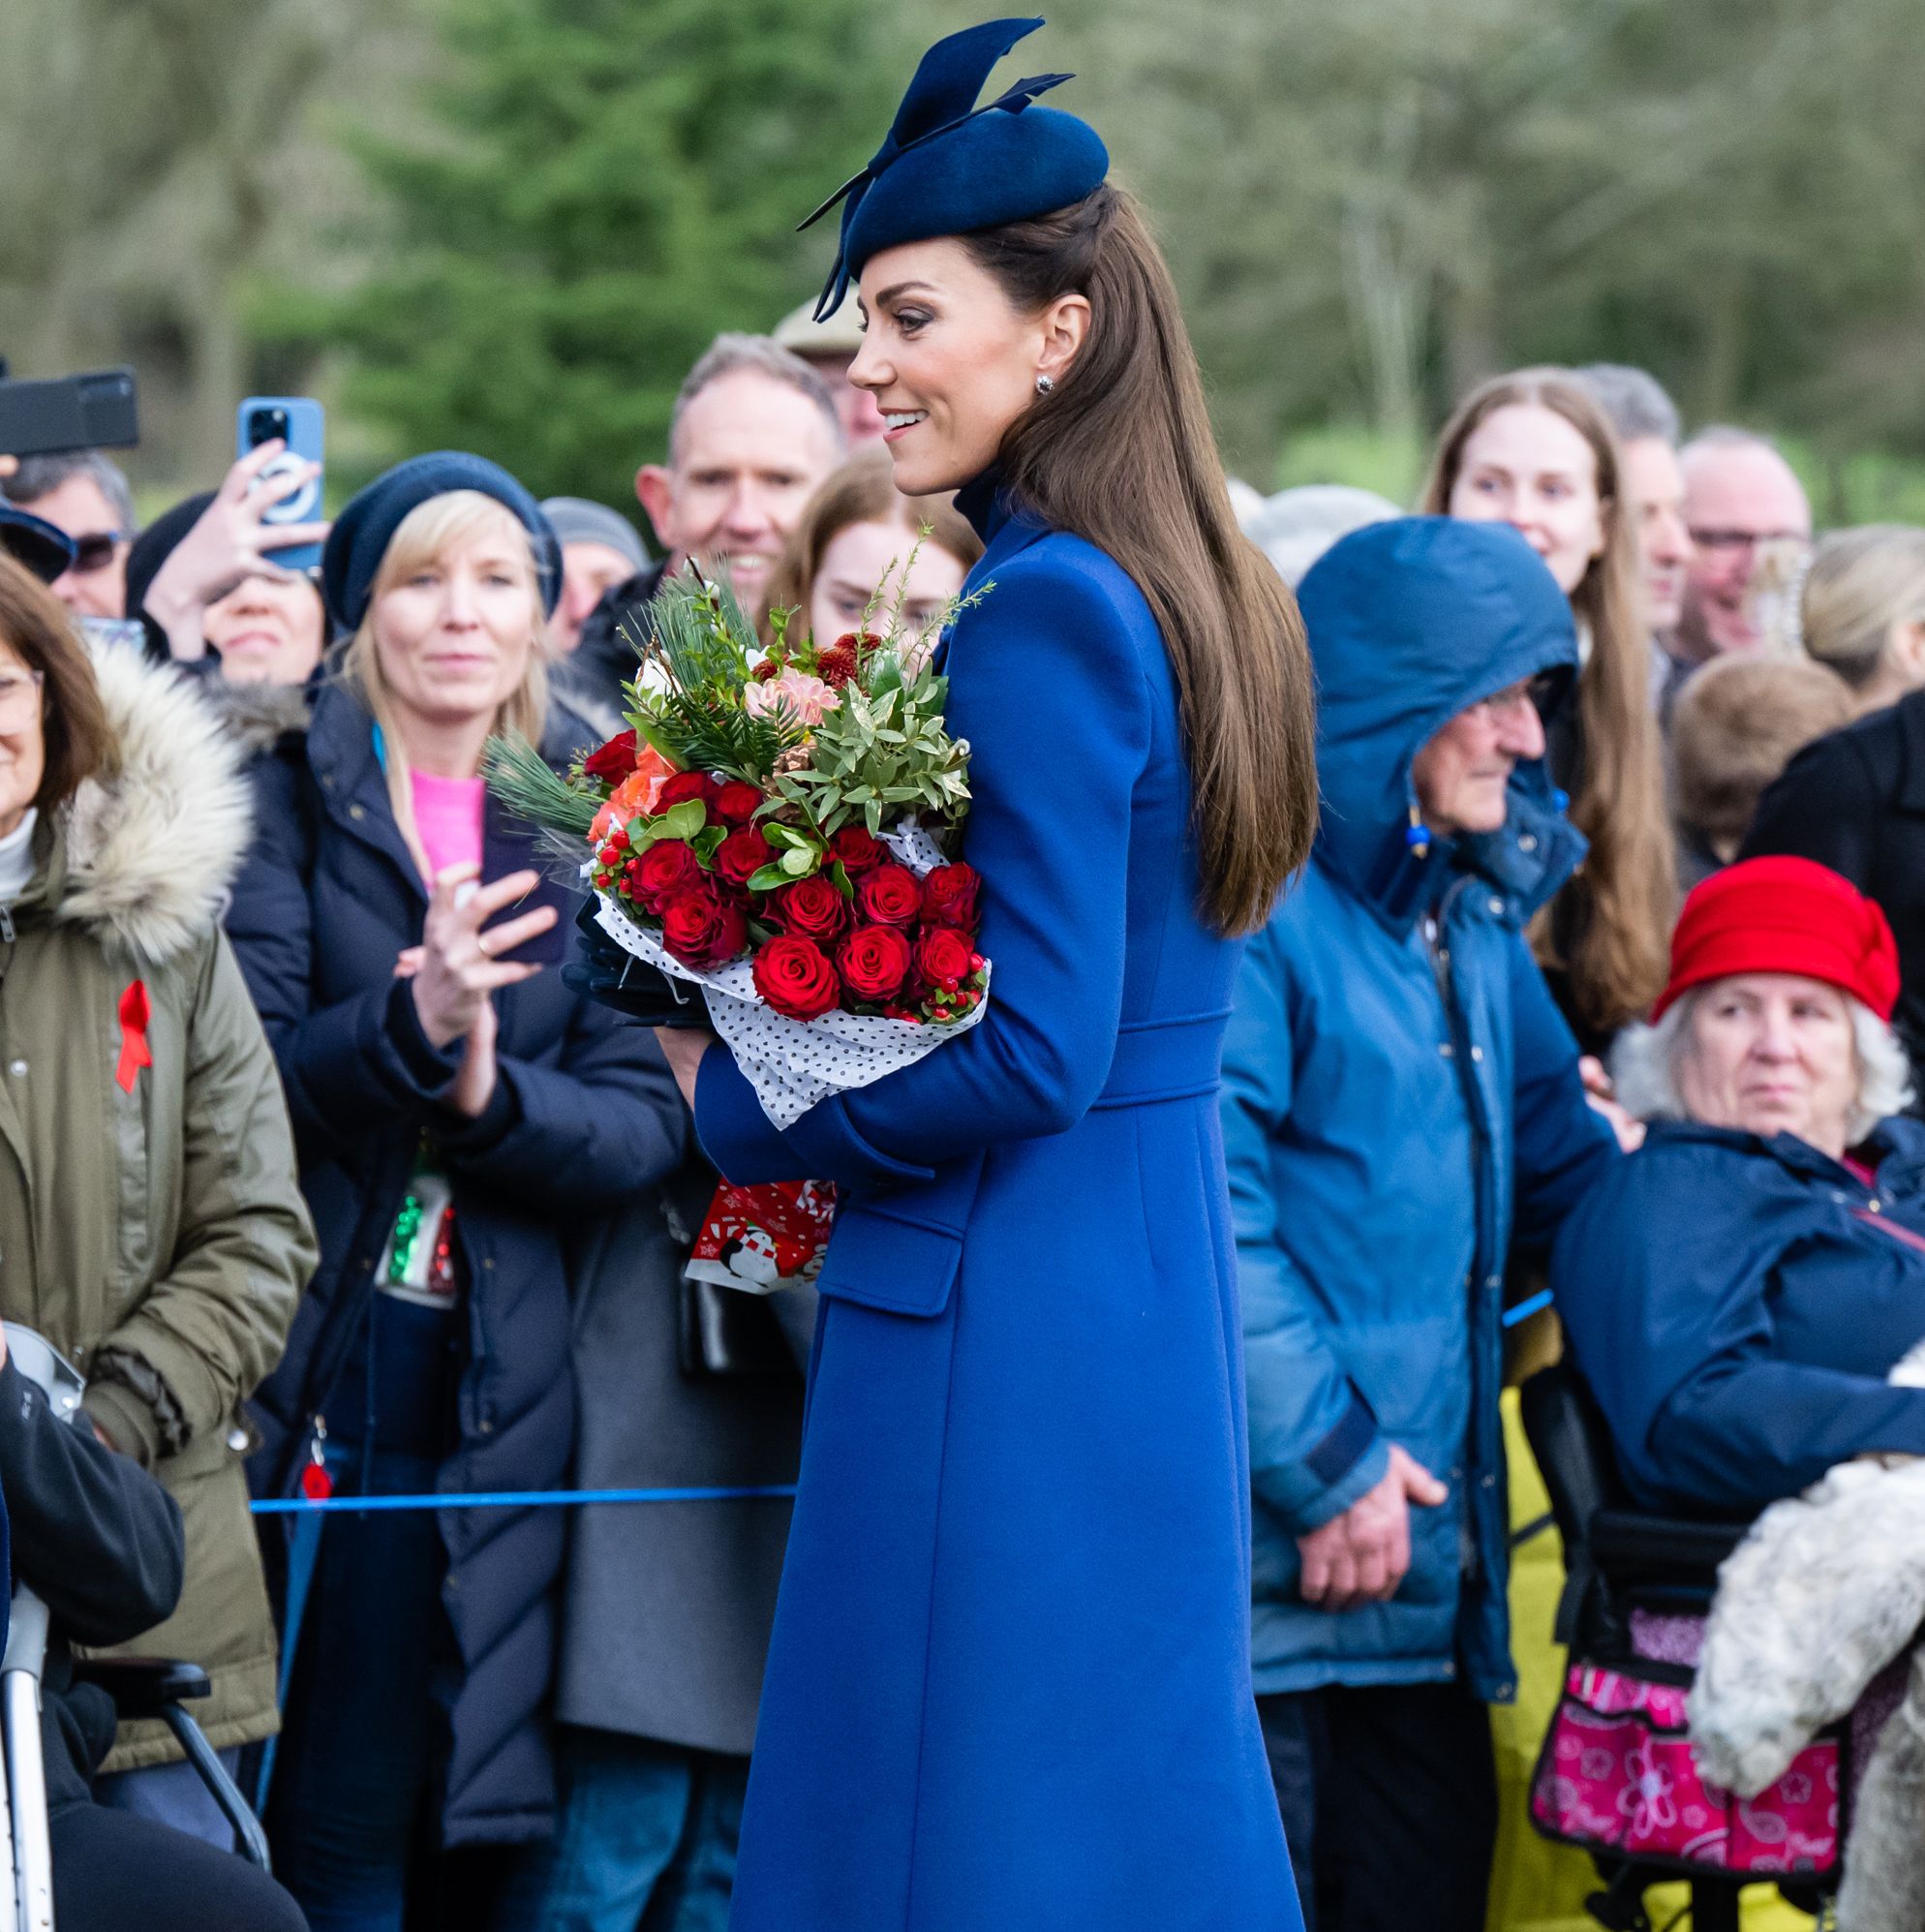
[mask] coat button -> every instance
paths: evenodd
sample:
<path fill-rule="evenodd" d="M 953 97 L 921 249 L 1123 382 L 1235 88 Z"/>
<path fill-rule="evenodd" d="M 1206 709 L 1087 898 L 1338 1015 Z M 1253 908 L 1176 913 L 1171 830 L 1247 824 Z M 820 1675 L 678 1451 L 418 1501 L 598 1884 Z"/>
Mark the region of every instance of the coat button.
<path fill-rule="evenodd" d="M 16 1078 L 24 1077 L 29 1071 L 28 1062 L 25 1058 L 15 1058 L 10 1062 L 9 1069 L 10 1074 Z"/>
<path fill-rule="evenodd" d="M 1488 900 L 1488 908 L 1492 913 L 1501 915 L 1505 909 L 1505 902 L 1501 897 L 1493 896 Z"/>
<path fill-rule="evenodd" d="M 1487 1490 L 1494 1487 L 1495 1478 L 1493 1474 L 1486 1472 L 1480 1477 L 1480 1487 Z"/>
<path fill-rule="evenodd" d="M 1453 1048 L 1451 1043 L 1447 1042 L 1440 1045 L 1439 1052 L 1442 1058 L 1453 1058 Z"/>
<path fill-rule="evenodd" d="M 1471 1050 L 1471 1058 L 1474 1062 L 1482 1062 L 1483 1057 L 1482 1047 L 1474 1044 Z"/>
<path fill-rule="evenodd" d="M 1874 1213 L 1881 1212 L 1881 1205 L 1879 1199 L 1875 1197 L 1868 1202 L 1869 1211 Z"/>
<path fill-rule="evenodd" d="M 365 808 L 356 801 L 349 806 L 349 814 L 351 819 L 358 821 L 364 819 L 366 815 Z"/>
<path fill-rule="evenodd" d="M 1538 841 L 1535 835 L 1526 833 L 1520 836 L 1518 842 L 1519 849 L 1526 852 L 1536 851 Z"/>

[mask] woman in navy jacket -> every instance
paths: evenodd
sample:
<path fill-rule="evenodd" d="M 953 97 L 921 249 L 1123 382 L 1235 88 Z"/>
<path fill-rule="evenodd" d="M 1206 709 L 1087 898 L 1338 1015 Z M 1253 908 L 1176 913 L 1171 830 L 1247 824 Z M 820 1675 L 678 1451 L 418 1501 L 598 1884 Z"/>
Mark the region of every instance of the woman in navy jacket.
<path fill-rule="evenodd" d="M 1839 874 L 1803 858 L 1744 860 L 1695 888 L 1674 935 L 1670 980 L 1648 1027 L 1620 1045 L 1620 1097 L 1654 1118 L 1645 1143 L 1567 1220 L 1553 1255 L 1553 1283 L 1571 1349 L 1609 1424 L 1622 1471 L 1637 1501 L 1654 1509 L 1745 1516 L 1806 1487 L 1835 1463 L 1871 1451 L 1925 1454 L 1925 1390 L 1888 1385 L 1888 1372 L 1925 1334 L 1925 1126 L 1896 1115 L 1908 1096 L 1906 1059 L 1888 1024 L 1900 984 L 1896 948 L 1882 912 Z"/>
<path fill-rule="evenodd" d="M 443 454 L 401 465 L 349 505 L 330 536 L 322 571 L 336 624 L 354 633 L 342 680 L 321 690 L 308 730 L 284 739 L 260 770 L 258 842 L 235 890 L 229 930 L 279 1061 L 322 1254 L 280 1368 L 260 1393 L 258 1487 L 284 1494 L 321 1457 L 339 1491 L 446 1493 L 446 1511 L 328 1518 L 300 1632 L 268 1819 L 279 1871 L 319 1932 L 399 1927 L 420 1809 L 435 1792 L 443 1843 L 509 1842 L 544 1835 L 554 1803 L 544 1707 L 553 1668 L 565 1520 L 557 1510 L 460 1509 L 463 1492 L 552 1488 L 566 1479 L 573 1429 L 565 1236 L 674 1172 L 686 1146 L 686 1116 L 651 1041 L 540 968 L 540 945 L 573 908 L 536 874 L 533 838 L 485 798 L 475 769 L 486 735 L 505 721 L 542 735 L 539 628 L 554 586 L 552 532 L 515 479 L 477 458 Z M 558 721 L 545 750 L 564 760 L 585 735 Z"/>
<path fill-rule="evenodd" d="M 1037 81 L 968 116 L 987 70 L 1033 22 L 978 27 L 927 55 L 882 150 L 858 181 L 830 298 L 856 273 L 869 334 L 851 374 L 889 415 L 899 486 L 911 495 L 953 487 L 988 545 L 970 587 L 988 590 L 947 640 L 950 727 L 973 748 L 966 855 L 986 879 L 981 942 L 996 972 L 984 1025 L 873 1086 L 822 1103 L 779 1133 L 724 1050 L 682 1034 L 669 1050 L 695 1089 L 697 1133 L 737 1181 L 821 1175 L 847 1187 L 826 1262 L 798 1498 L 750 1778 L 733 1921 L 739 1932 L 978 1932 L 992 1926 L 1071 1932 L 1282 1932 L 1299 1922 L 1248 1682 L 1248 1524 L 1237 1302 L 1215 1096 L 1223 1024 L 1241 944 L 1306 846 L 1314 801 L 1304 650 L 1287 592 L 1236 532 L 1167 272 L 1084 123 L 1026 104 Z"/>

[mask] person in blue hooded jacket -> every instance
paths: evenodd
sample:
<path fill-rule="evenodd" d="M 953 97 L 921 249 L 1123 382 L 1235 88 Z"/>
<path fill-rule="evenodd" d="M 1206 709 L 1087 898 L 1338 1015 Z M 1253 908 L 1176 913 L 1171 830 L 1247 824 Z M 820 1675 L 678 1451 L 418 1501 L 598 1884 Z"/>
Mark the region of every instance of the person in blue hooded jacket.
<path fill-rule="evenodd" d="M 816 1176 L 845 1186 L 823 1269 L 800 1476 L 741 1836 L 733 1925 L 743 1932 L 1288 1932 L 1299 1919 L 1248 1676 L 1249 1535 L 1239 1332 L 1216 1100 L 1222 1029 L 1243 940 L 1306 850 L 1315 811 L 1309 665 L 1290 595 L 1237 528 L 1168 270 L 1089 127 L 1030 101 L 1062 76 L 1028 80 L 971 113 L 988 69 L 1037 22 L 1015 19 L 956 35 L 926 55 L 885 144 L 855 185 L 829 305 L 856 274 L 867 338 L 849 375 L 885 413 L 898 486 L 910 495 L 955 488 L 987 546 L 945 649 L 948 727 L 972 748 L 963 856 L 983 876 L 980 943 L 994 975 L 983 1023 L 884 1080 L 821 1102 L 779 1132 L 729 1054 L 699 1034 L 663 1035 L 707 1151 L 739 1183 Z"/>
<path fill-rule="evenodd" d="M 1411 517 L 1367 528 L 1334 545 L 1299 588 L 1319 684 L 1322 822 L 1308 873 L 1249 945 L 1225 1047 L 1223 1106 L 1244 1321 L 1254 1525 L 1253 1677 L 1308 1923 L 1325 1932 L 1408 1926 L 1415 1898 L 1430 1930 L 1482 1927 L 1497 1804 L 1486 1702 L 1513 1695 L 1507 1614 L 1507 1495 L 1499 1410 L 1501 1293 L 1510 1240 L 1540 1245 L 1616 1155 L 1610 1127 L 1585 1101 L 1576 1047 L 1531 956 L 1522 929 L 1583 855 L 1544 775 L 1543 715 L 1568 688 L 1577 654 L 1571 609 L 1545 567 L 1509 528 Z"/>

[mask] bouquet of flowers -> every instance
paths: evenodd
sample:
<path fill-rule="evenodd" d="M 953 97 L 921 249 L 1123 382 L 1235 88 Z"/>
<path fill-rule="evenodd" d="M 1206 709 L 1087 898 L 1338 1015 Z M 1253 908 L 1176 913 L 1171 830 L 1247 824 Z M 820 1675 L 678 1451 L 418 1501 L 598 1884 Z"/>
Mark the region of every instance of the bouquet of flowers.
<path fill-rule="evenodd" d="M 858 629 L 824 646 L 789 639 L 783 612 L 772 619 L 774 642 L 764 649 L 726 586 L 692 569 L 670 579 L 627 633 L 641 663 L 626 689 L 628 728 L 557 776 L 524 741 L 492 746 L 488 772 L 495 790 L 577 865 L 594 893 L 593 924 L 627 956 L 701 994 L 712 1021 L 774 1123 L 786 1128 L 818 1101 L 905 1066 L 982 1019 L 992 968 L 976 948 L 981 880 L 952 854 L 968 804 L 968 747 L 944 728 L 947 683 L 901 623 L 901 595 L 884 617 L 885 580 Z"/>

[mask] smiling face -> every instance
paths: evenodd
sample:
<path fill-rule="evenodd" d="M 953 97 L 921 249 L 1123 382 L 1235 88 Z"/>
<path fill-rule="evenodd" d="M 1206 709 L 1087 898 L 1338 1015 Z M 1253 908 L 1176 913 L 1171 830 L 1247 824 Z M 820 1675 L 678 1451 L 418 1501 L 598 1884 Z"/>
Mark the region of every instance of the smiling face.
<path fill-rule="evenodd" d="M 1427 825 L 1436 834 L 1491 832 L 1503 827 L 1509 811 L 1508 784 L 1518 761 L 1543 756 L 1545 743 L 1542 721 L 1528 683 L 1512 686 L 1456 715 L 1428 740 L 1412 763 L 1412 782 Z"/>
<path fill-rule="evenodd" d="M 1575 591 L 1605 545 L 1604 510 L 1599 494 L 1597 458 L 1586 437 L 1560 413 L 1543 404 L 1519 402 L 1495 408 L 1465 439 L 1447 506 L 1448 514 L 1463 520 L 1503 522 L 1516 528 L 1545 564 L 1567 597 Z"/>
<path fill-rule="evenodd" d="M 1674 1070 L 1679 1097 L 1692 1120 L 1766 1135 L 1788 1131 L 1836 1159 L 1848 1147 L 1848 1125 L 1862 1075 L 1848 998 L 1840 990 L 1816 979 L 1791 974 L 1755 973 L 1718 979 L 1697 992 L 1684 1028 Z"/>
<path fill-rule="evenodd" d="M 955 490 L 992 466 L 1009 427 L 1037 400 L 1039 376 L 1059 382 L 1085 338 L 1090 314 L 1086 297 L 1063 295 L 1033 317 L 1018 311 L 995 279 L 953 237 L 905 244 L 870 257 L 861 273 L 858 301 L 865 322 L 865 342 L 849 371 L 849 381 L 872 395 L 887 423 L 884 439 L 894 460 L 897 487 L 909 496 Z"/>
<path fill-rule="evenodd" d="M 38 798 L 46 777 L 44 690 L 27 660 L 4 636 L 0 636 L 0 837 L 12 834 L 18 826 L 25 812 Z"/>
<path fill-rule="evenodd" d="M 371 611 L 372 635 L 383 682 L 404 726 L 411 717 L 439 727 L 493 718 L 523 682 L 541 624 L 541 609 L 528 535 L 507 510 L 472 520 L 460 534 L 400 569 L 377 593 Z"/>
<path fill-rule="evenodd" d="M 746 367 L 716 378 L 688 402 L 675 430 L 670 466 L 646 466 L 637 475 L 636 492 L 674 566 L 690 557 L 710 571 L 724 558 L 739 599 L 754 611 L 764 594 L 769 572 L 810 495 L 840 460 L 835 431 L 818 403 L 796 385 Z"/>
<path fill-rule="evenodd" d="M 204 611 L 204 631 L 207 643 L 220 657 L 222 676 L 230 683 L 302 685 L 319 662 L 324 639 L 324 610 L 317 591 L 305 577 L 252 575 Z"/>
<path fill-rule="evenodd" d="M 915 534 L 895 523 L 865 521 L 842 528 L 826 545 L 811 587 L 808 616 L 810 635 L 819 645 L 857 629 L 878 584 L 890 572 L 890 588 L 874 619 L 878 628 L 886 624 L 900 590 L 907 590 L 902 604 L 903 629 L 919 638 L 961 589 L 966 572 L 962 562 L 932 540 L 923 542 L 903 586 L 901 567 L 915 543 Z"/>
<path fill-rule="evenodd" d="M 1681 654 L 1695 663 L 1725 653 L 1755 650 L 1763 640 L 1753 610 L 1752 590 L 1760 556 L 1768 548 L 1800 547 L 1809 542 L 1812 527 L 1810 505 L 1801 484 L 1783 458 L 1764 444 L 1742 441 L 1701 443 L 1687 450 L 1684 461 L 1685 507 L 1695 551 L 1687 576 L 1677 640 Z"/>

